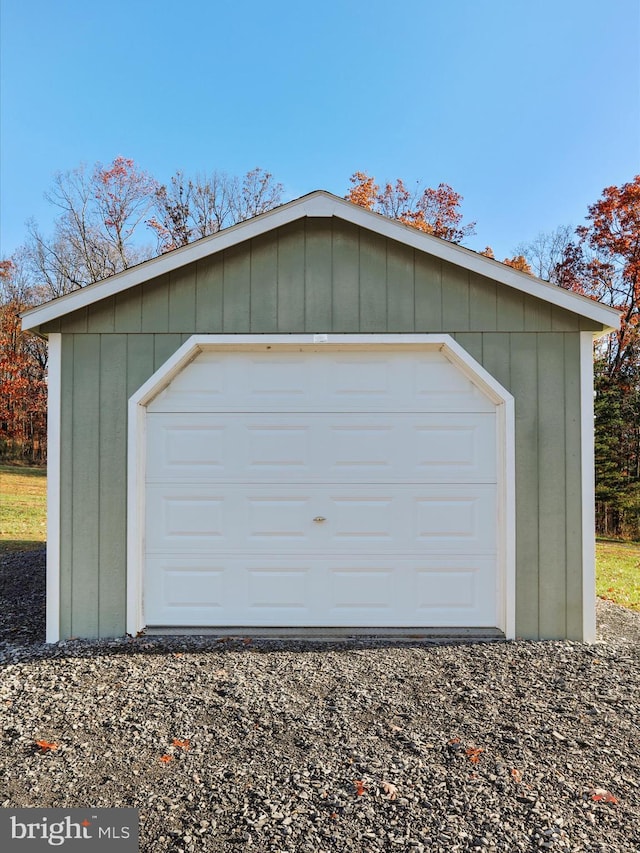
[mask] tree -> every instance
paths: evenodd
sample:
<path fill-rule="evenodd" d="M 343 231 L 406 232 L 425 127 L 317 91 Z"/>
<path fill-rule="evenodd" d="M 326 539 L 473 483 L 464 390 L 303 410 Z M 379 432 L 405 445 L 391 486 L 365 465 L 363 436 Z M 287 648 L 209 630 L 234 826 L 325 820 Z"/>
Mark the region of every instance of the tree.
<path fill-rule="evenodd" d="M 633 373 L 637 382 L 640 365 L 640 175 L 636 175 L 634 180 L 619 187 L 609 186 L 603 190 L 602 198 L 589 207 L 587 218 L 591 223 L 576 229 L 583 247 L 592 253 L 585 261 L 587 283 L 584 291 L 623 311 L 621 327 L 608 354 L 610 375 L 625 371 Z"/>
<path fill-rule="evenodd" d="M 596 504 L 599 529 L 603 532 L 639 536 L 640 526 L 640 174 L 624 185 L 605 187 L 600 199 L 588 208 L 587 223 L 576 228 L 577 241 L 568 242 L 554 271 L 554 279 L 559 285 L 608 304 L 620 310 L 622 315 L 620 329 L 606 338 L 596 351 L 595 385 L 596 461 Z"/>
<path fill-rule="evenodd" d="M 241 178 L 214 171 L 211 175 L 199 175 L 193 179 L 187 179 L 182 171 L 178 171 L 171 179 L 169 185 L 162 185 L 156 190 L 153 216 L 146 222 L 156 233 L 159 251 L 165 252 L 218 232 L 223 228 L 265 212 L 280 204 L 283 192 L 282 184 L 275 182 L 271 173 L 256 167 Z"/>
<path fill-rule="evenodd" d="M 639 376 L 640 367 L 640 174 L 620 187 L 610 186 L 605 188 L 600 199 L 588 208 L 587 223 L 576 228 L 578 240 L 568 243 L 554 272 L 554 279 L 562 286 L 603 302 L 621 311 L 622 317 L 620 330 L 608 339 L 605 356 L 609 375 Z"/>
<path fill-rule="evenodd" d="M 13 260 L 0 260 L 0 447 L 3 457 L 18 458 L 32 462 L 43 461 L 46 451 L 46 406 L 47 390 L 46 379 L 47 357 L 46 343 L 35 336 L 21 331 L 19 313 L 29 305 L 28 297 L 33 292 L 26 283 L 19 265 Z"/>
<path fill-rule="evenodd" d="M 418 184 L 412 192 L 400 178 L 393 184 L 387 182 L 382 191 L 373 178 L 363 172 L 357 171 L 349 178 L 352 186 L 345 197 L 350 201 L 363 207 L 416 228 L 426 233 L 454 242 L 460 242 L 466 237 L 475 233 L 475 222 L 463 225 L 460 207 L 463 197 L 446 184 L 442 183 L 436 188 L 421 188 Z"/>
<path fill-rule="evenodd" d="M 511 258 L 505 258 L 503 261 L 504 264 L 522 272 L 529 274 L 532 274 L 532 270 L 525 257 L 521 253 Z M 480 254 L 491 259 L 495 259 L 493 249 L 488 245 Z"/>
<path fill-rule="evenodd" d="M 555 283 L 560 283 L 557 279 L 558 269 L 564 258 L 567 248 L 572 242 L 574 232 L 571 226 L 563 225 L 550 232 L 540 232 L 534 240 L 528 243 L 521 243 L 515 248 L 516 256 L 521 256 L 530 267 L 532 274 L 541 279 Z"/>
<path fill-rule="evenodd" d="M 506 258 L 503 262 L 504 264 L 524 273 L 532 274 L 532 269 L 526 259 L 521 253 L 511 258 Z"/>
<path fill-rule="evenodd" d="M 108 168 L 97 162 L 90 172 L 83 164 L 73 170 L 55 175 L 52 188 L 44 197 L 62 211 L 55 222 L 53 236 L 44 237 L 35 222 L 30 222 L 28 249 L 32 272 L 45 286 L 50 296 L 55 297 L 117 273 L 151 256 L 150 249 L 138 244 L 139 231 L 154 201 L 157 183 L 151 176 L 137 168 L 132 159 L 117 156 Z"/>

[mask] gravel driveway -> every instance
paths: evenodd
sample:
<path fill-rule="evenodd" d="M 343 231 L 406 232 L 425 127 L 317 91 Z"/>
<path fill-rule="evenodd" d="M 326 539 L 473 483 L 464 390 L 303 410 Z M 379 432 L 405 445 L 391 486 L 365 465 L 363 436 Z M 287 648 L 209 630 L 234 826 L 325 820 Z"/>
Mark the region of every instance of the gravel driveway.
<path fill-rule="evenodd" d="M 150 638 L 104 642 L 69 642 L 53 647 L 44 646 L 44 555 L 35 553 L 6 556 L 0 572 L 0 710 L 3 731 L 0 758 L 0 806 L 128 806 L 140 809 L 140 851 L 252 851 L 355 851 L 594 851 L 640 851 L 640 615 L 606 602 L 598 604 L 600 642 L 591 646 L 567 642 L 425 643 L 297 643 Z M 39 749 L 38 739 L 58 748 Z"/>

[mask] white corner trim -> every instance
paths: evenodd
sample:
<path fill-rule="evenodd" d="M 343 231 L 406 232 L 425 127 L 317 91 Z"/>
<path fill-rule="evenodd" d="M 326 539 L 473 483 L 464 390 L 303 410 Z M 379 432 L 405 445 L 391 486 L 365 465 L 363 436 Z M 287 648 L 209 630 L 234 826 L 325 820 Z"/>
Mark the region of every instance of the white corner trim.
<path fill-rule="evenodd" d="M 498 533 L 497 626 L 508 639 L 515 639 L 515 433 L 514 400 L 510 393 L 448 334 L 376 334 L 370 335 L 326 334 L 260 335 L 192 335 L 129 399 L 128 456 L 127 557 L 127 633 L 134 636 L 145 627 L 143 605 L 146 438 L 146 416 L 148 404 L 201 352 L 208 350 L 263 350 L 267 348 L 321 351 L 325 349 L 370 349 L 388 346 L 395 348 L 438 349 L 468 377 L 496 405 L 498 457 Z"/>
<path fill-rule="evenodd" d="M 30 329 L 179 268 L 305 217 L 336 217 L 506 285 L 614 329 L 619 327 L 621 313 L 602 304 L 548 283 L 453 243 L 430 235 L 371 211 L 324 191 L 316 191 L 258 216 L 128 269 L 106 279 L 31 309 L 23 314 L 23 329 Z"/>
<path fill-rule="evenodd" d="M 127 483 L 127 549 L 126 632 L 133 637 L 144 628 L 143 615 L 143 588 L 144 550 L 145 535 L 144 524 L 146 507 L 145 480 L 146 426 L 146 407 L 135 400 L 135 395 L 129 401 L 128 410 Z"/>
<path fill-rule="evenodd" d="M 594 446 L 594 407 L 593 332 L 581 332 L 580 337 L 580 378 L 581 420 L 581 488 L 582 510 L 582 582 L 583 642 L 593 643 L 596 639 L 596 611 L 595 548 L 595 469 Z"/>
<path fill-rule="evenodd" d="M 61 421 L 61 371 L 62 337 L 59 333 L 49 334 L 48 347 L 48 403 L 47 426 L 47 532 L 46 555 L 46 643 L 57 643 L 60 638 L 60 531 Z"/>
<path fill-rule="evenodd" d="M 516 501 L 515 478 L 516 465 L 515 448 L 515 402 L 513 396 L 505 390 L 506 398 L 500 407 L 504 410 L 498 420 L 498 458 L 502 467 L 501 477 L 502 493 L 499 497 L 499 513 L 503 513 L 502 523 L 504 527 L 504 536 L 501 543 L 504 552 L 499 557 L 503 562 L 502 575 L 505 584 L 502 597 L 505 609 L 504 618 L 504 632 L 507 639 L 515 639 L 516 635 Z"/>

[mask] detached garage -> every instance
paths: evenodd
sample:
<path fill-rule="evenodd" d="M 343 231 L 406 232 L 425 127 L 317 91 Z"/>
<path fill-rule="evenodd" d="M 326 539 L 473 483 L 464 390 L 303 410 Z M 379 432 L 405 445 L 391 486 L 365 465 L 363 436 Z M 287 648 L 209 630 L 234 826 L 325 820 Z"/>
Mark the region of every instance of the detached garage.
<path fill-rule="evenodd" d="M 155 632 L 248 632 L 438 633 L 593 639 L 595 630 L 593 497 L 592 350 L 594 338 L 618 326 L 618 312 L 320 191 L 27 312 L 23 325 L 50 339 L 50 405 L 47 640 Z"/>

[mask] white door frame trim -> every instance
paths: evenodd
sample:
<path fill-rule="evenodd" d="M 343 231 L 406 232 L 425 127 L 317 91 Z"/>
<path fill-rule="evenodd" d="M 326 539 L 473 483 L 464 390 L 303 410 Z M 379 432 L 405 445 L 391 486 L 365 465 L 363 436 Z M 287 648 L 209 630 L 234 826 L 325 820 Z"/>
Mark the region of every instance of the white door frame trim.
<path fill-rule="evenodd" d="M 498 495 L 498 541 L 497 626 L 509 640 L 515 638 L 515 435 L 514 402 L 512 395 L 449 335 L 421 334 L 352 334 L 323 334 L 267 335 L 193 335 L 130 397 L 128 407 L 127 564 L 127 633 L 134 636 L 144 628 L 143 593 L 145 530 L 146 413 L 148 404 L 200 353 L 206 350 L 247 350 L 262 351 L 266 349 L 321 351 L 328 348 L 336 350 L 373 349 L 388 347 L 404 350 L 440 350 L 454 364 L 496 405 L 497 419 Z"/>

